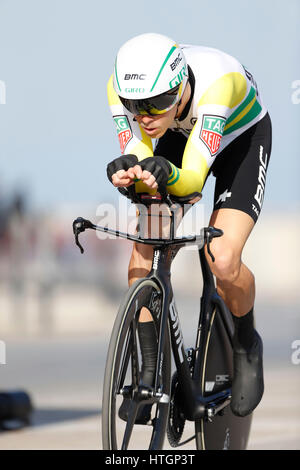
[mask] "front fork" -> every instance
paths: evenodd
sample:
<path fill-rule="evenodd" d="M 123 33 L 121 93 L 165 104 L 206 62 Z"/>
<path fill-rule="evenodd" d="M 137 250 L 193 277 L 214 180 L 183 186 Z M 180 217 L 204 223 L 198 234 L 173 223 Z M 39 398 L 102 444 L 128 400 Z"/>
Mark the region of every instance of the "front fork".
<path fill-rule="evenodd" d="M 182 384 L 184 396 L 189 397 L 186 404 L 186 408 L 185 412 L 188 418 L 193 416 L 194 412 L 193 399 L 195 387 L 191 377 L 189 362 L 185 349 L 178 315 L 174 297 L 170 281 L 170 267 L 175 254 L 179 250 L 167 249 L 156 249 L 154 252 L 152 269 L 148 276 L 157 282 L 162 292 L 162 306 L 160 328 L 160 333 L 158 341 L 158 352 L 154 393 L 159 395 L 160 389 L 160 385 L 162 378 L 162 369 L 164 349 L 164 345 L 167 337 L 170 333 L 173 355 L 176 365 L 180 382 Z"/>

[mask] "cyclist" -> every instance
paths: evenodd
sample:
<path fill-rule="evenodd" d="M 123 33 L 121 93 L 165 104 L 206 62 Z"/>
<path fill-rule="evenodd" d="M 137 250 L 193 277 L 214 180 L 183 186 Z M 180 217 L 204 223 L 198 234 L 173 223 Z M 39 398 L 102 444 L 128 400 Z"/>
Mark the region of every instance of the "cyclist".
<path fill-rule="evenodd" d="M 170 194 L 191 199 L 195 193 L 200 193 L 210 172 L 216 177 L 214 203 L 210 224 L 224 231 L 224 235 L 213 240 L 212 248 L 215 258 L 214 264 L 208 256 L 211 269 L 216 278 L 217 289 L 232 313 L 235 329 L 233 341 L 234 365 L 231 408 L 236 416 L 245 416 L 252 412 L 261 400 L 264 391 L 263 368 L 263 341 L 254 326 L 253 312 L 255 297 L 255 277 L 241 259 L 244 246 L 261 212 L 271 149 L 271 122 L 252 74 L 232 56 L 212 48 L 190 45 L 179 45 L 166 36 L 150 33 L 135 37 L 124 44 L 118 52 L 113 73 L 108 83 L 108 100 L 117 129 L 122 155 L 107 165 L 108 177 L 115 187 L 121 188 L 135 184 L 136 191 L 154 193 L 164 187 Z M 154 325 L 150 313 L 146 310 L 140 315 L 139 330 L 142 347 L 142 381 L 151 387 L 156 361 L 156 342 Z M 135 243 L 129 265 L 129 284 L 146 275 L 151 269 L 153 247 Z M 143 414 L 138 415 L 137 422 L 145 422 L 149 417 L 149 410 L 146 406 Z M 124 399 L 119 415 L 126 420 L 126 404 Z M 153 150 L 152 139 L 157 139 Z"/>

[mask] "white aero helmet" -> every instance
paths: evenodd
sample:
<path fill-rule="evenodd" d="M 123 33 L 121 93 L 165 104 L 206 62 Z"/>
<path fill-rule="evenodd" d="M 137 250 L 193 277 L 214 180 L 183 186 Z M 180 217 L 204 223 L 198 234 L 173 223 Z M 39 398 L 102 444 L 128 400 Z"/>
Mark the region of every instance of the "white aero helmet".
<path fill-rule="evenodd" d="M 116 58 L 113 77 L 113 84 L 114 88 L 124 106 L 133 114 L 152 114 L 150 115 L 162 114 L 172 108 L 181 98 L 188 79 L 188 70 L 186 60 L 180 47 L 171 39 L 163 35 L 152 33 L 147 33 L 135 37 L 128 41 L 120 49 Z"/>

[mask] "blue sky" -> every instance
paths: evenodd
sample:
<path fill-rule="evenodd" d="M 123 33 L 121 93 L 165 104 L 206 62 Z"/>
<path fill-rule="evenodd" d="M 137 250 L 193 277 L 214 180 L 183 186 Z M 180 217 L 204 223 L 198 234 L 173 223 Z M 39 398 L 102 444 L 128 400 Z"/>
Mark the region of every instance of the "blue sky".
<path fill-rule="evenodd" d="M 292 104 L 293 83 L 300 78 L 299 44 L 300 2 L 296 0 L 279 1 L 275 0 L 233 0 L 208 2 L 192 0 L 188 2 L 128 1 L 103 2 L 99 0 L 0 0 L 0 80 L 5 83 L 6 104 L 0 104 L 0 183 L 11 188 L 21 184 L 29 189 L 32 204 L 39 208 L 52 208 L 61 204 L 98 203 L 116 198 L 116 192 L 106 178 L 106 163 L 120 155 L 116 131 L 107 105 L 106 82 L 112 71 L 115 55 L 121 44 L 131 37 L 144 32 L 159 32 L 167 35 L 179 42 L 204 45 L 218 48 L 238 58 L 254 75 L 273 122 L 273 147 L 265 199 L 265 210 L 294 210 L 300 207 L 299 173 L 299 120 L 300 104 Z M 203 193 L 211 199 L 212 179 Z"/>

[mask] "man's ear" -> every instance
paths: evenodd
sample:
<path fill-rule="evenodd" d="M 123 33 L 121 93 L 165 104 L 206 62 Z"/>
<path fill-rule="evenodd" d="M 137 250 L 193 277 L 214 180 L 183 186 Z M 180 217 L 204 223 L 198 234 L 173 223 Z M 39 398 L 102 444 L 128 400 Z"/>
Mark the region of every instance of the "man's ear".
<path fill-rule="evenodd" d="M 177 104 L 177 109 L 175 117 L 176 120 L 177 117 L 178 109 L 180 106 L 182 102 L 182 100 L 181 98 Z"/>

